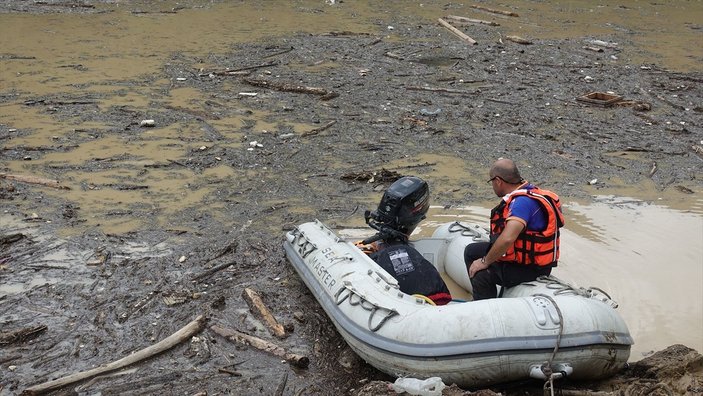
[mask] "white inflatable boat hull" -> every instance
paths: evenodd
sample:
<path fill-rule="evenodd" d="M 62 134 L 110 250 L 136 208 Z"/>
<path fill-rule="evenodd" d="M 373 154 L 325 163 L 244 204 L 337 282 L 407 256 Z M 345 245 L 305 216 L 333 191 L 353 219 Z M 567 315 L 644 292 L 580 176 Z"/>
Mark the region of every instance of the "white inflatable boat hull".
<path fill-rule="evenodd" d="M 287 234 L 284 246 L 288 258 L 351 348 L 367 362 L 382 371 L 396 377 L 407 376 L 419 378 L 438 376 L 447 384 L 455 383 L 463 387 L 475 387 L 530 378 L 544 378 L 552 372 L 578 379 L 595 379 L 611 376 L 625 366 L 633 341 L 624 322 L 614 309 L 617 305 L 600 289 L 573 288 L 553 277 L 520 285 L 506 290 L 502 298 L 434 306 L 422 299 L 399 292 L 396 280 L 351 243 L 342 239 L 319 221 L 302 224 Z M 432 237 L 413 241 L 413 245 L 441 271 L 470 292 L 470 283 L 463 261 L 463 247 L 475 240 L 487 240 L 486 231 L 474 225 L 448 223 L 438 229 Z"/>

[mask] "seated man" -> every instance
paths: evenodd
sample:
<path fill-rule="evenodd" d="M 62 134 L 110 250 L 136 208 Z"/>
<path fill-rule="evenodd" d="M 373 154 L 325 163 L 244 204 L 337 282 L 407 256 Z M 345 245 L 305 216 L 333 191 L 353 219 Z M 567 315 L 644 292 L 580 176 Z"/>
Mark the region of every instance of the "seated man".
<path fill-rule="evenodd" d="M 419 294 L 429 299 L 436 305 L 444 305 L 450 302 L 452 298 L 447 287 L 436 268 L 408 243 L 408 237 L 427 213 L 429 206 L 429 189 L 427 183 L 416 177 L 403 177 L 392 184 L 384 194 L 377 210 L 372 212 L 367 211 L 365 215 L 367 224 L 380 232 L 375 235 L 356 244 L 378 264 L 398 281 L 401 291 L 412 295 Z"/>

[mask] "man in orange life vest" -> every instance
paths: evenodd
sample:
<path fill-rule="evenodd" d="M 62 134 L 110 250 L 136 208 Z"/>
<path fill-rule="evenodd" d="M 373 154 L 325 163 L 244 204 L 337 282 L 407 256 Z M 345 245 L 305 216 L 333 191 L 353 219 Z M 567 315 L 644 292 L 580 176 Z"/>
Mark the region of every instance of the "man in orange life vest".
<path fill-rule="evenodd" d="M 541 189 L 523 180 L 515 163 L 508 159 L 500 159 L 491 166 L 488 180 L 497 196 L 502 198 L 499 204 L 491 211 L 490 228 L 490 242 L 481 242 L 469 244 L 464 250 L 464 257 L 473 289 L 474 300 L 497 298 L 497 285 L 507 288 L 550 274 L 552 267 L 556 266 L 559 255 L 559 230 L 564 224 L 559 197 L 553 192 Z"/>

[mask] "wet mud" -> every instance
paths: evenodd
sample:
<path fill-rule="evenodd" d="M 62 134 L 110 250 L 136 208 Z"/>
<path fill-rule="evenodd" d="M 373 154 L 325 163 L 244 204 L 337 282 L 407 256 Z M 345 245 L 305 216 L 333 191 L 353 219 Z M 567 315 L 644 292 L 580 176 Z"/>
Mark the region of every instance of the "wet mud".
<path fill-rule="evenodd" d="M 628 48 L 629 35 L 619 36 L 617 48 L 589 43 L 591 36 L 561 40 L 529 37 L 531 44 L 519 44 L 486 24 L 464 28 L 479 44 L 472 46 L 436 23 L 436 19 L 386 14 L 370 26 L 254 38 L 206 53 L 174 51 L 154 68 L 124 74 L 124 79 L 96 82 L 90 59 L 64 64 L 82 83 L 53 87 L 41 94 L 20 85 L 0 89 L 0 198 L 2 205 L 0 239 L 0 334 L 1 395 L 20 394 L 30 386 L 110 363 L 157 343 L 203 315 L 207 320 L 198 333 L 162 353 L 126 368 L 64 387 L 56 394 L 387 394 L 388 377 L 362 362 L 347 346 L 286 259 L 282 247 L 284 231 L 317 217 L 334 228 L 362 226 L 364 209 L 373 207 L 380 191 L 399 174 L 416 174 L 431 181 L 434 205 L 447 208 L 485 200 L 486 168 L 498 157 L 515 158 L 528 179 L 569 199 L 588 200 L 596 192 L 623 188 L 652 190 L 700 213 L 701 165 L 703 158 L 703 72 L 673 70 Z M 683 346 L 673 346 L 632 364 L 614 379 L 591 384 L 559 383 L 558 388 L 583 394 L 695 394 L 703 391 L 703 365 L 699 352 Z M 91 2 L 0 2 L 4 13 L 103 15 L 115 12 L 118 4 Z M 223 338 L 211 326 L 232 329 L 268 341 L 310 361 L 306 368 L 297 367 L 281 356 Z M 246 289 L 255 291 L 286 331 L 285 337 L 275 337 L 242 296 Z M 202 4 L 158 8 L 120 4 L 129 14 L 154 16 L 197 11 Z M 542 394 L 542 382 L 501 385 L 481 393 Z M 623 100 L 606 107 L 576 99 L 592 92 L 610 92 Z M 0 53 L 0 63 L 32 62 L 31 54 Z M 301 14 L 326 13 L 321 1 L 314 7 L 298 6 Z M 51 135 L 35 135 L 41 123 L 51 124 Z M 15 114 L 36 115 L 37 125 Z M 444 394 L 470 394 L 455 387 Z M 455 12 L 450 3 L 440 16 Z"/>

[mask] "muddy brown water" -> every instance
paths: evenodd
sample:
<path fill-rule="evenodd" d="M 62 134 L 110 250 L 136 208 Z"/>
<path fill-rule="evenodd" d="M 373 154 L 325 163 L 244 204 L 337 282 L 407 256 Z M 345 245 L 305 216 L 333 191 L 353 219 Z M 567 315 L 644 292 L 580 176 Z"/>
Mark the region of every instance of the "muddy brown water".
<path fill-rule="evenodd" d="M 403 34 L 383 21 L 389 14 L 416 15 L 433 25 L 438 17 L 451 14 L 500 22 L 503 33 L 528 37 L 575 39 L 587 36 L 610 42 L 613 36 L 629 38 L 616 44 L 629 50 L 613 55 L 637 64 L 655 56 L 660 65 L 676 71 L 701 70 L 703 51 L 701 44 L 703 5 L 702 1 L 630 2 L 621 5 L 576 1 L 545 2 L 529 1 L 510 2 L 519 19 L 482 12 L 464 4 L 440 2 L 387 2 L 381 12 L 369 3 L 324 1 L 208 3 L 170 13 L 179 3 L 167 1 L 152 5 L 135 2 L 128 9 L 119 3 L 97 4 L 97 13 L 0 13 L 0 123 L 7 130 L 22 131 L 3 145 L 40 147 L 60 144 L 66 135 L 83 134 L 89 137 L 82 145 L 62 152 L 49 152 L 39 158 L 7 159 L 0 150 L 2 172 L 50 177 L 35 172 L 50 164 L 63 165 L 62 183 L 72 190 L 48 190 L 44 193 L 73 202 L 89 215 L 80 226 L 59 230 L 59 235 L 67 236 L 96 228 L 107 234 L 121 235 L 145 226 L 138 218 L 105 215 L 128 202 L 149 202 L 161 223 L 181 208 L 198 204 L 215 189 L 206 180 L 233 179 L 252 172 L 224 165 L 196 173 L 188 169 L 155 167 L 144 177 L 132 165 L 147 166 L 181 158 L 184 151 L 206 149 L 210 143 L 201 139 L 198 125 L 179 124 L 147 131 L 144 138 L 137 141 L 99 132 L 109 127 L 103 123 L 68 119 L 59 122 L 51 113 L 25 103 L 29 98 L 56 95 L 97 102 L 100 108 L 126 106 L 148 110 L 152 99 L 178 108 L 208 100 L 208 94 L 169 80 L 143 81 L 145 77 L 164 67 L 174 51 L 196 56 L 226 51 L 233 44 L 304 31 L 312 33 L 335 31 L 375 32 L 382 24 L 390 41 Z M 703 202 L 698 191 L 690 195 L 659 191 L 649 184 L 629 185 L 623 183 L 606 190 L 593 190 L 593 200 L 565 202 L 568 221 L 563 240 L 564 252 L 558 275 L 580 286 L 600 286 L 616 299 L 635 339 L 632 360 L 674 343 L 682 343 L 703 352 Z M 455 169 L 475 170 L 475 165 L 450 157 L 425 159 L 439 164 L 429 177 L 434 192 L 451 194 L 461 187 L 465 176 L 480 180 L 482 172 L 459 172 Z M 484 223 L 493 198 L 487 187 L 484 200 L 459 209 L 434 208 L 422 232 L 429 232 L 434 224 L 455 218 Z M 128 154 L 134 159 L 123 166 L 70 171 L 89 158 L 110 160 Z M 211 120 L 211 124 L 243 139 L 239 149 L 249 144 L 240 130 L 245 117 Z M 11 294 L 55 279 L 36 279 L 26 284 L 0 284 L 1 294 Z M 150 189 L 108 190 L 94 187 L 127 181 L 137 179 Z M 264 112 L 246 115 L 256 120 L 255 130 L 275 130 Z M 152 13 L 130 13 L 141 4 Z M 210 203 L 213 216 L 218 216 L 217 205 Z M 293 130 L 311 128 L 307 125 L 293 125 Z M 369 207 L 377 199 L 369 196 Z M 128 87 L 120 82 L 137 82 Z"/>

